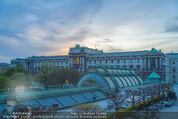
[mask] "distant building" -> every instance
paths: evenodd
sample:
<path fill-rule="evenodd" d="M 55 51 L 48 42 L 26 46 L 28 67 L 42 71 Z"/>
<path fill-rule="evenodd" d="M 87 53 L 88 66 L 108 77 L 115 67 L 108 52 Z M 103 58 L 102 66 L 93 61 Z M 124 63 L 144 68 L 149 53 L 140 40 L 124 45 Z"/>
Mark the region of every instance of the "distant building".
<path fill-rule="evenodd" d="M 175 83 L 178 83 L 178 53 L 167 53 L 166 55 L 169 59 L 169 67 L 170 67 L 168 72 L 170 72 L 169 75 L 171 81 Z"/>
<path fill-rule="evenodd" d="M 18 58 L 11 60 L 11 66 L 16 66 L 18 64 L 23 64 L 24 68 L 25 66 L 25 59 L 21 58 Z"/>
<path fill-rule="evenodd" d="M 27 58 L 23 61 L 25 67 L 30 70 L 32 74 L 34 74 L 39 71 L 38 65 L 42 64 L 42 62 L 47 61 L 54 65 L 54 67 L 69 67 L 77 71 L 82 72 L 86 71 L 87 70 L 91 67 L 97 65 L 101 65 L 115 67 L 124 67 L 133 70 L 144 80 L 150 75 L 153 70 L 160 76 L 163 81 L 172 82 L 178 82 L 178 75 L 176 74 L 176 70 L 178 67 L 178 54 L 176 53 L 169 54 L 165 54 L 160 50 L 153 48 L 150 50 L 139 51 L 123 52 L 105 53 L 101 50 L 89 48 L 84 46 L 76 45 L 75 47 L 71 47 L 69 50 L 69 55 L 53 56 L 34 56 Z M 11 63 L 17 63 L 12 61 L 11 61 Z M 16 62 L 19 63 L 21 62 Z"/>
<path fill-rule="evenodd" d="M 8 63 L 0 63 L 0 71 L 6 71 L 10 66 L 10 64 Z"/>

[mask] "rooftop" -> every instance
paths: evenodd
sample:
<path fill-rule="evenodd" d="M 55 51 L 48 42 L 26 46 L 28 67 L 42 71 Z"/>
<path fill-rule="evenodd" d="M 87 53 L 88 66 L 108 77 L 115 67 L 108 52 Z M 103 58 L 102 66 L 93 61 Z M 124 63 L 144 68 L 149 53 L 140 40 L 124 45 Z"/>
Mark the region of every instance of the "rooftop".
<path fill-rule="evenodd" d="M 106 53 L 92 54 L 88 57 L 97 57 L 110 56 L 134 56 L 143 55 L 149 52 L 150 51 L 147 50 L 143 51 L 139 51 L 125 52 L 120 52 Z"/>

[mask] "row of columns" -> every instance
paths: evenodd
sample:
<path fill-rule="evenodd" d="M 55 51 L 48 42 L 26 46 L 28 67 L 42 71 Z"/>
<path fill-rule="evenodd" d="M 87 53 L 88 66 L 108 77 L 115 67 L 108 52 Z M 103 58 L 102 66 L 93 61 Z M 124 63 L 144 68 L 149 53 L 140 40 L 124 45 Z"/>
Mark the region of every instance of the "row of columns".
<path fill-rule="evenodd" d="M 142 63 L 143 67 L 147 68 L 151 68 L 151 59 L 153 59 L 153 58 L 144 58 L 143 60 L 142 58 L 143 64 Z M 155 57 L 157 58 L 154 58 L 155 60 L 155 68 L 161 68 L 162 66 L 162 58 L 158 57 L 160 58 Z"/>

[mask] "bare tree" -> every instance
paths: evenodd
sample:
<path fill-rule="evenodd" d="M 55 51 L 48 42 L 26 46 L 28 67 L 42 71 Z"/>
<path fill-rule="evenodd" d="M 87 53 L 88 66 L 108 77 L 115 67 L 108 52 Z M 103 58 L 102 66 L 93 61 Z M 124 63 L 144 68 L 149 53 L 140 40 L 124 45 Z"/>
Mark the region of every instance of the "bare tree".
<path fill-rule="evenodd" d="M 148 87 L 142 87 L 137 89 L 139 89 L 139 92 L 142 98 L 143 102 L 143 108 L 145 108 L 145 104 L 146 98 L 148 95 Z"/>
<path fill-rule="evenodd" d="M 153 85 L 151 86 L 147 86 L 148 90 L 148 94 L 150 95 L 152 100 L 152 105 L 153 103 L 153 99 L 155 96 L 156 92 Z"/>
<path fill-rule="evenodd" d="M 134 110 L 135 100 L 136 98 L 135 97 L 139 95 L 139 91 L 137 90 L 133 90 L 130 89 L 125 91 L 126 93 L 126 95 L 130 96 L 132 105 L 132 110 Z"/>
<path fill-rule="evenodd" d="M 161 93 L 162 89 L 161 86 L 162 88 L 162 84 L 156 84 L 158 85 L 153 85 L 153 88 L 155 89 L 155 93 L 157 94 L 158 97 Z"/>
<path fill-rule="evenodd" d="M 111 109 L 115 109 L 115 110 L 117 113 L 119 112 L 117 111 L 121 109 L 125 99 L 125 96 L 123 94 L 119 93 L 120 94 L 111 94 L 111 96 L 108 102 L 108 108 Z"/>

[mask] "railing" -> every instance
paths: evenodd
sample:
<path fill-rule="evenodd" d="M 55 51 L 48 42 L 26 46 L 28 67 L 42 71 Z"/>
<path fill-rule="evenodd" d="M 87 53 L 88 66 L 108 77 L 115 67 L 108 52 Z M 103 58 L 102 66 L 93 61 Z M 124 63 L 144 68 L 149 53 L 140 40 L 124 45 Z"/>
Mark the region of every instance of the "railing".
<path fill-rule="evenodd" d="M 17 88 L 1 89 L 0 90 L 0 95 L 15 94 L 23 93 L 34 92 L 50 91 L 56 92 L 54 91 L 58 90 L 65 91 L 80 90 L 90 89 L 94 88 L 98 88 L 98 86 L 94 84 L 90 86 L 80 87 L 77 86 L 77 84 L 70 85 L 70 84 L 68 85 L 62 85 L 46 86 L 47 87 L 40 86 L 36 86 L 24 87 L 26 88 L 22 87 L 18 87 L 18 90 Z"/>

